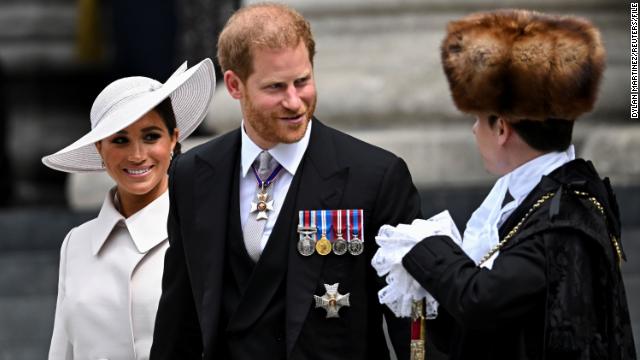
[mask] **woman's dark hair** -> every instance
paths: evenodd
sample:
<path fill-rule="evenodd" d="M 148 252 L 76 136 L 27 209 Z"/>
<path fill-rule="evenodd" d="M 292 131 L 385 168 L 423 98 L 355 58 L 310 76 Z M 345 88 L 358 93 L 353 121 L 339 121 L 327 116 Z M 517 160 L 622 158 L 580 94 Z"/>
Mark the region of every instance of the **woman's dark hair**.
<path fill-rule="evenodd" d="M 160 115 L 163 121 L 167 128 L 170 135 L 173 135 L 176 127 L 177 129 L 177 125 L 170 97 L 168 97 L 164 100 L 153 109 Z M 174 156 L 181 153 L 181 143 L 177 142 L 173 150 Z"/>
<path fill-rule="evenodd" d="M 543 152 L 564 151 L 571 145 L 572 133 L 574 121 L 562 119 L 549 118 L 543 121 L 522 119 L 510 123 L 518 135 L 530 146 L 534 149 Z M 492 128 L 499 117 L 495 115 L 491 115 L 488 120 Z"/>

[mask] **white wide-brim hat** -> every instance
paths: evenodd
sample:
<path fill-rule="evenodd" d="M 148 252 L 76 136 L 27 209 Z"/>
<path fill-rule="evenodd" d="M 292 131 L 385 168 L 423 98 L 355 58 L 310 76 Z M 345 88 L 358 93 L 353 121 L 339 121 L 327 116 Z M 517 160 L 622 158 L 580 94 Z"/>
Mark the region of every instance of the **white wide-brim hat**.
<path fill-rule="evenodd" d="M 188 70 L 186 61 L 177 69 L 164 84 L 150 78 L 138 76 L 122 78 L 111 83 L 98 95 L 92 106 L 90 115 L 91 123 L 91 131 L 70 145 L 55 153 L 42 158 L 42 163 L 53 169 L 73 173 L 104 171 L 101 158 L 95 147 L 95 143 L 129 126 L 146 114 L 168 97 L 170 97 L 179 133 L 178 141 L 182 141 L 190 135 L 202 121 L 207 113 L 215 88 L 215 73 L 212 61 L 208 57 Z"/>

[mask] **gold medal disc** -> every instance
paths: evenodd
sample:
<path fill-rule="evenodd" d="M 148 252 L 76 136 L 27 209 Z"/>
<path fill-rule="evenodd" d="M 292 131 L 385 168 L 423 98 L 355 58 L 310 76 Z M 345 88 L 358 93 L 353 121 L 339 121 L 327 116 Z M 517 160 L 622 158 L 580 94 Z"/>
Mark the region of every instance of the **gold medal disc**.
<path fill-rule="evenodd" d="M 331 252 L 332 248 L 331 243 L 326 237 L 322 237 L 321 239 L 316 242 L 316 250 L 318 254 L 323 255 L 327 255 Z"/>

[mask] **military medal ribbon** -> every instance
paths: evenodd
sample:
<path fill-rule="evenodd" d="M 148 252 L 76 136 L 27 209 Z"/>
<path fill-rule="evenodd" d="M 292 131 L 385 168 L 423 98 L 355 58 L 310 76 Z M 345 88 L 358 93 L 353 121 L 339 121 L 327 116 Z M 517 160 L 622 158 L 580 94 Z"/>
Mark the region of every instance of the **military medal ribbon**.
<path fill-rule="evenodd" d="M 315 225 L 316 219 L 315 220 L 316 212 L 314 211 L 304 211 L 300 210 L 299 213 L 299 224 L 298 228 L 299 238 L 297 248 L 300 254 L 304 256 L 308 256 L 312 255 L 315 251 L 316 246 L 316 242 L 314 239 L 317 229 Z"/>

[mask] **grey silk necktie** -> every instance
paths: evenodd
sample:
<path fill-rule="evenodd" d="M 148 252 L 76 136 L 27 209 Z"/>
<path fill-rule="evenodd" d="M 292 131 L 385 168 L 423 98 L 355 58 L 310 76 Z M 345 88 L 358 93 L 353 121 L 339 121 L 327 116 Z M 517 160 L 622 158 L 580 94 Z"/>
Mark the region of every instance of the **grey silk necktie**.
<path fill-rule="evenodd" d="M 247 252 L 252 259 L 257 262 L 262 252 L 261 241 L 265 226 L 268 220 L 264 214 L 260 216 L 261 213 L 265 213 L 269 210 L 263 212 L 256 209 L 259 205 L 259 200 L 258 196 L 261 192 L 260 186 L 256 185 L 256 196 L 252 201 L 252 210 L 249 214 L 247 221 L 243 229 L 243 235 Z M 272 173 L 278 165 L 277 161 L 266 151 L 262 151 L 254 162 L 253 166 L 261 180 L 266 180 Z M 273 184 L 266 187 L 267 202 L 265 204 L 272 205 Z"/>

